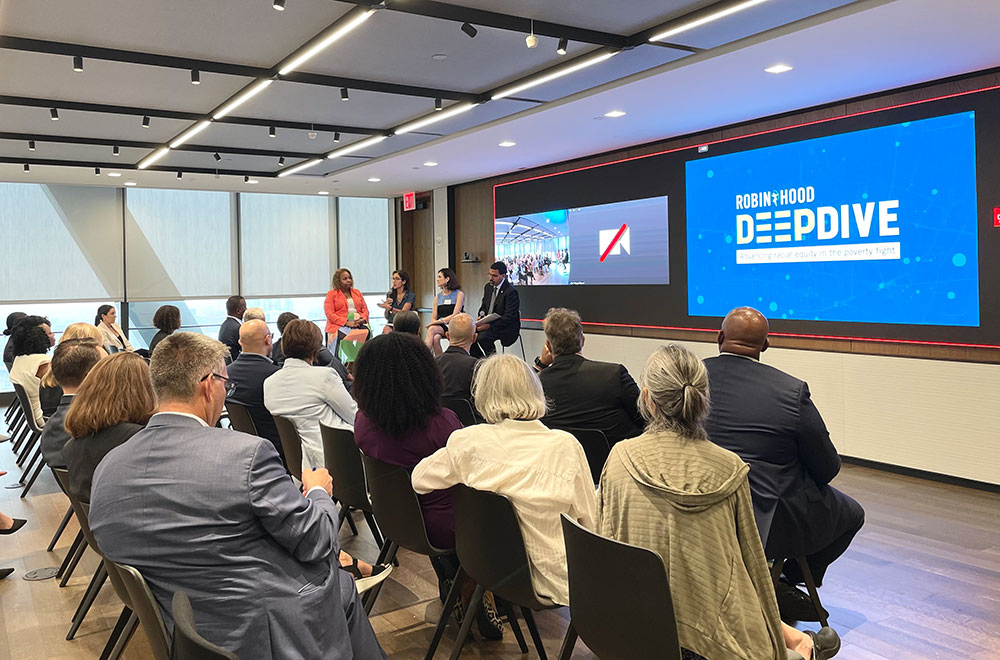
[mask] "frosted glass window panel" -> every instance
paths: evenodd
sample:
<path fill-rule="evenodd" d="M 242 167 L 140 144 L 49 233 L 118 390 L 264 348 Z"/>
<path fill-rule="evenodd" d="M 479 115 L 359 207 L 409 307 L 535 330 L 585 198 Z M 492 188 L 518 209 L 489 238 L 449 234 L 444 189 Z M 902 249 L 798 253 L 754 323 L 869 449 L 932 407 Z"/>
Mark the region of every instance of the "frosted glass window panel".
<path fill-rule="evenodd" d="M 260 297 L 312 295 L 323 294 L 329 289 L 333 248 L 331 241 L 331 229 L 334 200 L 326 197 L 298 195 L 254 194 L 240 193 L 240 211 L 241 273 L 243 295 Z"/>
<path fill-rule="evenodd" d="M 358 198 L 342 197 L 338 199 L 339 241 L 339 267 L 347 267 L 354 277 L 355 287 L 366 293 L 386 292 L 391 282 L 390 249 L 390 229 L 389 200 L 380 198 Z M 328 275 L 328 289 L 331 280 Z"/>
<path fill-rule="evenodd" d="M 129 340 L 135 348 L 148 348 L 149 343 L 158 331 L 153 324 L 152 319 L 161 305 L 173 305 L 179 308 L 181 319 L 181 326 L 178 331 L 197 332 L 217 339 L 220 326 L 226 317 L 225 298 L 202 299 L 133 302 L 129 304 Z"/>
<path fill-rule="evenodd" d="M 231 194 L 225 192 L 146 189 L 130 189 L 125 194 L 126 258 L 127 291 L 129 300 L 167 300 L 198 296 L 229 296 L 235 292 L 232 258 L 232 223 Z"/>
<path fill-rule="evenodd" d="M 36 301 L 78 299 L 121 299 L 123 294 L 121 205 L 119 193 L 113 188 L 17 183 L 0 183 L 0 234 L 5 238 L 0 243 L 0 300 L 9 301 L 31 300 Z"/>

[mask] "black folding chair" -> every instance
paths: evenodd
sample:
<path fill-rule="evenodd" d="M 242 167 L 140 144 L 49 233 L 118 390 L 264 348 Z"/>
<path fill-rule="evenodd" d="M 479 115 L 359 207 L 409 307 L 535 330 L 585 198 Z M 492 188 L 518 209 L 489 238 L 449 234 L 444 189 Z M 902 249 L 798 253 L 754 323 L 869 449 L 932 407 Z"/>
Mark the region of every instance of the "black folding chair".
<path fill-rule="evenodd" d="M 146 634 L 153 652 L 153 660 L 170 660 L 170 641 L 167 635 L 166 628 L 157 602 L 144 578 L 138 570 L 130 566 L 114 563 L 123 581 L 133 605 L 134 610 Z"/>
<path fill-rule="evenodd" d="M 197 631 L 192 608 L 188 596 L 182 591 L 176 591 L 172 603 L 172 615 L 174 622 L 174 633 L 171 654 L 171 660 L 237 660 L 237 655 L 218 646 L 203 638 Z"/>
<path fill-rule="evenodd" d="M 481 423 L 477 417 L 473 406 L 471 402 L 465 399 L 457 398 L 446 398 L 442 400 L 442 406 L 451 410 L 455 413 L 464 427 L 472 426 Z"/>
<path fill-rule="evenodd" d="M 29 439 L 25 442 L 21 453 L 18 458 L 17 464 L 22 465 L 30 450 L 35 446 L 35 451 L 27 466 L 22 474 L 22 481 L 24 474 L 32 473 L 19 497 L 24 498 L 47 463 L 42 454 L 40 440 L 41 430 L 36 424 L 26 392 L 20 384 L 13 384 L 17 397 L 22 408 L 25 412 L 25 420 L 30 433 Z M 35 467 L 33 473 L 31 467 Z"/>
<path fill-rule="evenodd" d="M 234 430 L 256 436 L 259 435 L 255 425 L 246 407 L 242 404 L 227 399 L 225 405 L 229 417 L 230 425 Z"/>
<path fill-rule="evenodd" d="M 562 606 L 536 593 L 531 578 L 526 548 L 516 513 L 510 501 L 503 495 L 477 490 L 464 485 L 457 485 L 453 489 L 457 553 L 465 571 L 477 585 L 467 610 L 451 656 L 451 660 L 457 660 L 471 627 L 474 612 L 488 590 L 500 599 L 522 653 L 527 653 L 528 649 L 517 621 L 515 604 L 521 611 L 540 659 L 546 660 L 546 654 L 532 612 Z"/>
<path fill-rule="evenodd" d="M 281 443 L 288 471 L 296 478 L 301 480 L 302 472 L 302 442 L 294 423 L 288 418 L 277 415 L 272 415 L 276 425 Z"/>
<path fill-rule="evenodd" d="M 594 484 L 599 483 L 604 466 L 610 453 L 610 445 L 603 431 L 594 429 L 567 428 L 557 427 L 561 430 L 571 433 L 583 447 L 591 472 Z"/>
<path fill-rule="evenodd" d="M 588 647 L 600 660 L 681 660 L 681 652 L 668 580 L 663 562 L 659 555 L 649 550 L 611 540 L 590 532 L 563 514 L 562 526 L 568 564 L 571 618 L 558 660 L 570 660 L 578 635 Z M 608 567 L 627 567 L 609 574 Z"/>
<path fill-rule="evenodd" d="M 381 552 L 384 545 L 384 540 L 374 515 L 366 484 L 365 474 L 360 451 L 355 443 L 353 431 L 346 429 L 337 429 L 321 424 L 320 428 L 324 451 L 325 464 L 332 477 L 333 483 L 333 498 L 341 504 L 341 510 L 338 531 L 346 518 L 355 534 L 357 530 L 349 513 L 352 508 L 361 511 Z"/>

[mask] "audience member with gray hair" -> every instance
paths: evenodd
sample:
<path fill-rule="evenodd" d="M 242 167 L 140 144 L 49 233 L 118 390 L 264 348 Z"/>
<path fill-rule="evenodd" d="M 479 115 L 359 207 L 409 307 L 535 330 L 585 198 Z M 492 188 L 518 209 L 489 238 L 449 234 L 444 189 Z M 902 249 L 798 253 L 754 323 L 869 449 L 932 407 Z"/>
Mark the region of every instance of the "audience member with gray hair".
<path fill-rule="evenodd" d="M 600 484 L 600 531 L 603 535 L 654 550 L 662 557 L 670 575 L 672 595 L 680 642 L 689 658 L 813 659 L 823 660 L 836 654 L 841 643 L 832 628 L 803 633 L 782 623 L 753 513 L 747 476 L 749 468 L 738 456 L 710 442 L 703 425 L 710 408 L 708 377 L 703 361 L 686 349 L 674 344 L 658 348 L 648 359 L 640 380 L 639 408 L 648 425 L 642 436 L 617 443 L 607 460 Z"/>
<path fill-rule="evenodd" d="M 547 398 L 552 403 L 543 421 L 547 426 L 564 429 L 593 429 L 603 431 L 610 444 L 641 434 L 644 424 L 637 408 L 638 389 L 627 369 L 621 364 L 601 362 L 586 359 L 581 354 L 585 341 L 581 319 L 576 311 L 563 308 L 551 308 L 546 314 L 543 327 L 546 337 L 541 356 L 536 359 L 536 367 Z"/>
<path fill-rule="evenodd" d="M 149 365 L 160 408 L 145 428 L 108 453 L 95 472 L 91 498 L 91 527 L 106 558 L 139 569 L 160 604 L 170 604 L 175 592 L 188 593 L 202 636 L 247 660 L 268 660 L 280 658 L 384 659 L 352 580 L 339 570 L 338 507 L 331 499 L 332 483 L 326 469 L 308 470 L 302 477 L 304 496 L 289 478 L 273 445 L 265 439 L 215 427 L 229 388 L 225 360 L 230 351 L 220 342 L 196 333 L 176 332 L 160 343 Z M 169 632 L 174 624 L 168 608 L 160 608 Z"/>
<path fill-rule="evenodd" d="M 476 369 L 472 390 L 476 408 L 488 423 L 464 428 L 452 433 L 446 446 L 420 462 L 412 472 L 412 483 L 416 492 L 423 494 L 462 483 L 477 489 L 499 493 L 510 498 L 521 522 L 532 581 L 537 592 L 559 604 L 568 605 L 569 593 L 565 551 L 559 516 L 564 513 L 592 530 L 595 524 L 596 500 L 590 469 L 582 447 L 570 433 L 549 429 L 539 421 L 546 411 L 545 397 L 538 377 L 526 363 L 515 356 L 500 354 L 481 361 Z"/>

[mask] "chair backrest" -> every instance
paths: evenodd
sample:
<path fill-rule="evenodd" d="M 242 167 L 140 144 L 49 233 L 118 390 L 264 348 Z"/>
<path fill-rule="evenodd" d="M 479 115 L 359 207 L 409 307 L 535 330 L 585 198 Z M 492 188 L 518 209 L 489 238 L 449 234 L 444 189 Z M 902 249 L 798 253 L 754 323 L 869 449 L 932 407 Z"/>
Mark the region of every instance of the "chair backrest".
<path fill-rule="evenodd" d="M 434 547 L 428 539 L 422 511 L 417 496 L 412 487 L 409 472 L 400 466 L 393 465 L 362 455 L 363 463 L 374 514 L 385 537 L 402 547 L 417 553 L 432 556 L 454 554 L 454 549 L 443 549 Z"/>
<path fill-rule="evenodd" d="M 302 469 L 302 442 L 294 423 L 288 418 L 277 415 L 272 415 L 279 435 L 288 471 L 296 478 L 301 479 Z"/>
<path fill-rule="evenodd" d="M 456 548 L 462 567 L 474 581 L 501 598 L 519 606 L 540 609 L 553 606 L 552 602 L 538 596 L 531 581 L 528 558 L 520 526 L 512 504 L 506 497 L 495 493 L 476 490 L 464 485 L 458 485 L 453 488 L 456 540 Z"/>
<path fill-rule="evenodd" d="M 455 413 L 464 427 L 472 426 L 480 423 L 476 416 L 475 411 L 471 402 L 465 399 L 457 398 L 446 398 L 442 400 L 442 406 L 449 409 Z"/>
<path fill-rule="evenodd" d="M 121 351 L 121 348 L 117 346 L 113 345 L 105 345 L 105 347 L 110 355 L 112 355 Z"/>
<path fill-rule="evenodd" d="M 681 654 L 669 584 L 662 558 L 652 551 L 605 538 L 587 530 L 563 514 L 562 527 L 566 546 L 569 577 L 571 621 L 577 633 L 591 651 L 602 660 L 647 660 L 652 657 L 667 660 L 681 660 Z M 610 576 L 608 567 L 621 567 Z"/>
<path fill-rule="evenodd" d="M 36 434 L 40 434 L 41 430 L 37 425 L 33 414 L 31 405 L 25 389 L 21 384 L 12 383 L 17 398 L 25 417 L 29 430 Z"/>
<path fill-rule="evenodd" d="M 583 448 L 591 471 L 593 480 L 595 484 L 599 483 L 604 466 L 610 453 L 610 445 L 603 431 L 595 429 L 562 428 L 574 436 Z"/>
<path fill-rule="evenodd" d="M 203 638 L 197 631 L 192 608 L 188 596 L 182 591 L 176 591 L 172 603 L 172 615 L 174 622 L 174 634 L 171 655 L 171 660 L 237 660 L 237 655 L 218 646 Z"/>
<path fill-rule="evenodd" d="M 259 435 L 252 419 L 246 407 L 242 404 L 227 399 L 225 406 L 228 413 L 231 428 L 243 433 L 257 436 Z"/>
<path fill-rule="evenodd" d="M 153 654 L 154 660 L 170 660 L 169 640 L 164 622 L 158 605 L 147 583 L 139 571 L 131 566 L 110 562 L 118 571 L 124 583 L 132 602 L 131 609 L 136 613 L 149 641 Z"/>
<path fill-rule="evenodd" d="M 325 464 L 332 477 L 333 483 L 333 497 L 345 506 L 371 513 L 372 507 L 367 491 L 365 474 L 360 451 L 355 443 L 353 431 L 346 429 L 337 429 L 321 424 L 320 428 L 324 451 Z"/>

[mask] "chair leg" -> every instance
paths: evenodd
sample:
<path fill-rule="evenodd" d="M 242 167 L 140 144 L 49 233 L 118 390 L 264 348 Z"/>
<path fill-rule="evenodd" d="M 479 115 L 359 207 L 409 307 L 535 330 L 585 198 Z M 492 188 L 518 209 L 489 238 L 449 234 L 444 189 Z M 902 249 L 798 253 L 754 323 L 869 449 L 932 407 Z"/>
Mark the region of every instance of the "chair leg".
<path fill-rule="evenodd" d="M 353 519 L 353 518 L 348 511 L 347 517 L 346 515 L 346 520 L 354 536 L 358 536 L 358 530 L 356 524 Z M 349 507 L 344 507 L 347 508 L 349 512 Z"/>
<path fill-rule="evenodd" d="M 508 621 L 519 647 L 521 654 L 528 654 L 528 648 L 524 637 L 517 619 L 516 609 L 512 604 L 506 601 L 502 601 L 504 613 L 507 615 Z"/>
<path fill-rule="evenodd" d="M 66 636 L 67 641 L 72 640 L 74 637 L 102 588 L 108 577 L 107 571 L 103 562 L 101 562 L 90 583 L 74 615 L 73 621 L 70 629 Z"/>
<path fill-rule="evenodd" d="M 474 613 L 479 606 L 485 593 L 485 588 L 481 585 L 477 585 L 464 615 L 462 624 L 450 656 L 451 660 L 457 660 L 461 653 L 462 648 L 469 634 L 474 617 Z"/>
<path fill-rule="evenodd" d="M 559 654 L 558 660 L 570 660 L 578 637 L 571 619 L 569 623 Z"/>
<path fill-rule="evenodd" d="M 62 521 L 55 532 L 47 548 L 47 552 L 52 552 L 56 544 L 72 516 L 73 516 L 73 510 L 70 506 Z"/>
<path fill-rule="evenodd" d="M 33 472 L 29 480 L 22 491 L 20 498 L 25 498 L 27 494 L 39 475 L 46 465 L 45 459 L 41 454 L 41 450 L 39 447 L 38 454 L 38 458 L 39 460 L 36 468 Z"/>
<path fill-rule="evenodd" d="M 26 440 L 16 461 L 15 461 L 18 466 L 22 466 L 30 453 L 31 449 L 34 448 L 35 442 L 37 438 L 35 433 L 31 432 Z"/>
<path fill-rule="evenodd" d="M 778 585 L 783 568 L 784 558 L 778 557 L 774 559 L 770 569 L 771 577 L 773 585 L 776 589 Z"/>
<path fill-rule="evenodd" d="M 365 511 L 363 514 L 377 545 L 381 549 L 385 543 L 373 514 L 370 512 Z"/>
<path fill-rule="evenodd" d="M 338 518 L 337 533 L 339 534 L 345 520 L 348 516 L 349 508 L 345 506 L 342 506 Z"/>
<path fill-rule="evenodd" d="M 520 607 L 521 611 L 536 649 L 538 653 L 540 660 L 547 660 L 547 656 L 536 624 L 532 612 L 530 608 Z"/>
<path fill-rule="evenodd" d="M 103 654 L 99 660 L 119 660 L 125 648 L 135 632 L 139 624 L 138 616 L 127 607 L 123 610 L 122 617 L 127 610 L 129 612 L 129 616 L 124 625 L 119 636 L 107 656 Z"/>
<path fill-rule="evenodd" d="M 385 580 L 376 585 L 362 596 L 362 604 L 365 610 L 366 615 L 370 614 L 381 588 L 385 584 Z M 386 556 L 385 560 L 390 562 L 394 560 L 398 551 L 399 546 L 394 543 L 390 543 L 390 549 Z M 380 558 L 383 556 L 380 551 Z M 380 561 L 379 563 L 384 563 Z"/>
<path fill-rule="evenodd" d="M 453 581 L 447 597 L 428 650 L 424 660 L 432 660 L 438 647 L 448 621 L 458 599 L 461 588 L 460 585 L 465 575 L 464 571 L 460 567 Z"/>
<path fill-rule="evenodd" d="M 88 546 L 85 540 L 79 547 L 77 551 L 63 575 L 59 585 L 61 587 L 65 587 L 67 583 L 87 548 Z"/>
<path fill-rule="evenodd" d="M 819 623 L 824 627 L 828 627 L 828 621 L 821 603 L 815 583 L 806 559 L 804 556 L 800 556 L 796 559 L 798 564 L 814 607 L 819 615 Z"/>
<path fill-rule="evenodd" d="M 58 578 L 62 578 L 73 558 L 76 554 L 81 543 L 84 543 L 84 537 L 82 531 L 80 531 L 75 538 L 63 561 L 60 566 L 56 576 Z"/>

